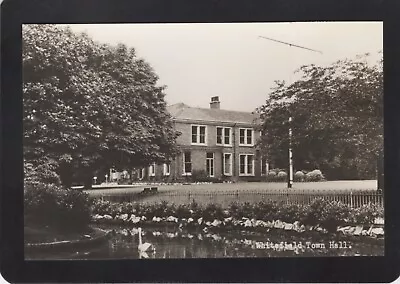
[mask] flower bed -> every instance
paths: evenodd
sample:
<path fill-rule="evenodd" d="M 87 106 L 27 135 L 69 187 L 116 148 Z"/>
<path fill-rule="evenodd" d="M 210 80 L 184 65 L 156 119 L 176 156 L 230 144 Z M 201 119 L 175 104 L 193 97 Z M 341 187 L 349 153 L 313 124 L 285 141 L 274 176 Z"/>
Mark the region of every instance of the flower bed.
<path fill-rule="evenodd" d="M 180 227 L 200 227 L 204 230 L 233 229 L 259 230 L 280 229 L 301 232 L 315 230 L 322 233 L 340 233 L 358 235 L 380 236 L 384 234 L 382 224 L 376 224 L 378 220 L 383 220 L 383 208 L 370 204 L 357 208 L 352 208 L 340 202 L 331 202 L 321 199 L 316 199 L 309 205 L 299 205 L 287 204 L 269 201 L 255 204 L 245 203 L 233 203 L 226 209 L 217 204 L 209 204 L 203 207 L 196 203 L 175 205 L 164 202 L 153 204 L 129 203 L 114 203 L 99 200 L 95 201 L 92 210 L 92 221 L 126 224 L 149 225 L 154 224 L 173 224 Z"/>

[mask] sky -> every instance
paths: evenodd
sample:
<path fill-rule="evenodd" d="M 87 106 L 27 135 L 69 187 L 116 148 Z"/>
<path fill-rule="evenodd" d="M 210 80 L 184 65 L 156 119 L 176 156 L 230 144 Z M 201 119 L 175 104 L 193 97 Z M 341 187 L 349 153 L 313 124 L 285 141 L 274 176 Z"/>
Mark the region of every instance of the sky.
<path fill-rule="evenodd" d="M 252 112 L 264 103 L 276 80 L 294 81 L 297 77 L 293 72 L 303 65 L 313 64 L 326 66 L 340 59 L 353 58 L 360 54 L 371 53 L 371 63 L 379 59 L 378 51 L 383 50 L 383 22 L 317 22 L 295 23 L 249 23 L 193 24 L 79 24 L 69 25 L 75 32 L 85 32 L 96 41 L 115 45 L 121 43 L 135 48 L 137 56 L 149 63 L 159 77 L 159 85 L 166 85 L 166 100 L 169 105 L 182 102 L 191 106 L 208 108 L 211 96 L 219 96 L 222 109 Z M 261 38 L 260 36 L 266 37 L 322 51 L 322 54 L 282 44 Z"/>

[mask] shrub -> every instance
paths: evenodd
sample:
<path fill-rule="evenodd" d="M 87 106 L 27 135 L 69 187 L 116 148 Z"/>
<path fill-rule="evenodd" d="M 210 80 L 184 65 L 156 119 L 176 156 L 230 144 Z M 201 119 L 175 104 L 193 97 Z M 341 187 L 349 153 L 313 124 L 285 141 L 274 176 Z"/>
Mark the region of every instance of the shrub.
<path fill-rule="evenodd" d="M 306 181 L 321 181 L 325 179 L 321 171 L 319 170 L 314 170 L 306 174 Z"/>
<path fill-rule="evenodd" d="M 193 182 L 210 182 L 211 180 L 209 176 L 207 174 L 205 170 L 193 170 L 192 173 L 191 178 Z"/>
<path fill-rule="evenodd" d="M 96 201 L 93 206 L 93 213 L 104 215 L 106 214 L 114 216 L 115 212 L 120 212 L 122 207 L 123 213 L 133 213 L 138 216 L 146 216 L 147 220 L 155 216 L 160 217 L 174 216 L 180 219 L 191 217 L 195 219 L 203 217 L 205 221 L 221 220 L 226 217 L 232 217 L 236 219 L 241 219 L 245 217 L 250 219 L 254 218 L 258 220 L 269 221 L 279 220 L 290 223 L 298 221 L 302 224 L 314 226 L 319 225 L 330 232 L 336 232 L 337 226 L 348 224 L 372 224 L 377 217 L 383 217 L 383 208 L 379 206 L 370 204 L 365 205 L 359 208 L 352 208 L 348 205 L 340 202 L 331 201 L 321 198 L 316 198 L 309 205 L 289 204 L 269 200 L 254 204 L 249 202 L 243 203 L 233 202 L 228 206 L 226 214 L 221 205 L 211 203 L 204 207 L 194 202 L 190 204 L 182 204 L 177 206 L 163 202 L 152 204 L 144 204 L 138 203 L 122 204 L 112 203 L 105 201 Z M 133 212 L 123 212 L 129 208 L 132 208 Z"/>
<path fill-rule="evenodd" d="M 294 181 L 297 182 L 303 182 L 305 179 L 305 174 L 301 171 L 297 171 L 294 175 Z"/>
<path fill-rule="evenodd" d="M 275 180 L 280 182 L 288 180 L 287 179 L 287 173 L 283 171 L 282 171 L 278 172 L 278 173 L 275 178 Z"/>
<path fill-rule="evenodd" d="M 217 204 L 209 203 L 205 208 L 203 212 L 203 216 L 204 220 L 212 221 L 215 219 L 219 219 L 219 220 L 223 219 L 224 215 L 223 210 L 221 205 Z"/>
<path fill-rule="evenodd" d="M 51 184 L 60 185 L 61 183 L 59 175 L 56 173 L 57 165 L 53 160 L 47 160 L 46 162 L 36 165 L 36 166 L 31 163 L 24 161 L 24 182 L 37 182 L 47 184 Z"/>
<path fill-rule="evenodd" d="M 87 226 L 90 221 L 90 211 L 91 203 L 87 194 L 77 190 L 67 189 L 61 187 L 54 184 L 46 184 L 38 182 L 26 182 L 24 189 L 24 218 L 27 223 L 48 226 L 60 229 L 80 229 Z"/>

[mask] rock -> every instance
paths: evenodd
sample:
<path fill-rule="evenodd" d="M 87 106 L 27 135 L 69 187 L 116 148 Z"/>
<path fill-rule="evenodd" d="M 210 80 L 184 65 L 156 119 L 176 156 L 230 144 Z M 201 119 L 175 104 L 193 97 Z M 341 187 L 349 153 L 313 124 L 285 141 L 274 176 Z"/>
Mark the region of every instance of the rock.
<path fill-rule="evenodd" d="M 337 232 L 339 232 L 346 233 L 344 232 L 350 229 L 350 226 L 340 227 L 341 226 L 337 227 Z"/>
<path fill-rule="evenodd" d="M 359 236 L 363 230 L 363 226 L 356 226 L 355 231 L 354 230 L 353 235 Z"/>
<path fill-rule="evenodd" d="M 101 215 L 97 214 L 93 216 L 93 219 L 96 220 L 102 220 L 104 217 Z"/>
<path fill-rule="evenodd" d="M 274 222 L 268 221 L 266 223 L 266 227 L 269 228 L 273 228 L 274 226 Z"/>
<path fill-rule="evenodd" d="M 274 224 L 274 228 L 283 229 L 284 227 L 284 225 L 282 221 L 278 220 L 276 220 Z"/>
<path fill-rule="evenodd" d="M 203 221 L 203 218 L 202 217 L 198 219 L 198 224 L 201 225 Z"/>
<path fill-rule="evenodd" d="M 286 222 L 284 229 L 287 230 L 292 230 L 293 228 L 293 224 L 287 223 Z"/>
<path fill-rule="evenodd" d="M 383 228 L 374 228 L 371 230 L 371 234 L 373 235 L 380 236 L 384 235 L 384 231 Z"/>
<path fill-rule="evenodd" d="M 169 216 L 166 220 L 169 222 L 178 222 L 178 218 L 177 218 L 173 216 Z"/>
<path fill-rule="evenodd" d="M 211 226 L 211 222 L 207 221 L 205 224 L 208 226 Z"/>
<path fill-rule="evenodd" d="M 161 220 L 161 218 L 160 217 L 156 217 L 154 216 L 152 220 L 154 222 L 160 222 Z"/>
<path fill-rule="evenodd" d="M 144 216 L 142 216 L 141 219 L 143 221 L 145 221 L 147 218 Z"/>
<path fill-rule="evenodd" d="M 300 227 L 300 222 L 299 221 L 295 221 L 293 224 L 292 230 L 298 231 Z"/>
<path fill-rule="evenodd" d="M 127 214 L 122 214 L 121 216 L 120 214 L 120 219 L 124 221 L 128 220 L 128 216 L 130 215 Z"/>
<path fill-rule="evenodd" d="M 301 225 L 298 231 L 299 232 L 301 233 L 306 231 L 306 227 L 303 225 Z"/>
<path fill-rule="evenodd" d="M 357 227 L 350 227 L 349 229 L 345 231 L 346 234 L 351 235 L 355 232 L 356 228 Z"/>
<path fill-rule="evenodd" d="M 129 221 L 134 224 L 139 223 L 141 220 L 141 218 L 134 215 L 132 215 L 128 221 Z"/>
<path fill-rule="evenodd" d="M 229 218 L 224 218 L 224 222 L 228 223 L 228 222 L 232 221 L 233 218 L 231 217 L 227 217 Z"/>
<path fill-rule="evenodd" d="M 211 224 L 211 225 L 216 227 L 217 226 L 221 225 L 222 222 L 219 220 L 215 219 Z"/>
<path fill-rule="evenodd" d="M 114 218 L 110 215 L 104 215 L 103 218 L 107 220 L 111 220 Z"/>
<path fill-rule="evenodd" d="M 187 222 L 190 223 L 194 221 L 194 219 L 192 218 L 188 218 Z"/>
<path fill-rule="evenodd" d="M 249 220 L 247 220 L 242 224 L 246 227 L 252 227 L 253 225 L 251 221 Z"/>

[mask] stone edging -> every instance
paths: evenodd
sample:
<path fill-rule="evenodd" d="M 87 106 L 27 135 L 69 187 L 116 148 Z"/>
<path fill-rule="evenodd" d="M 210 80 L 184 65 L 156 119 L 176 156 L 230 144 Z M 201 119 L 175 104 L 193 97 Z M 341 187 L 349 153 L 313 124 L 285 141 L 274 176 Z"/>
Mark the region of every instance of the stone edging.
<path fill-rule="evenodd" d="M 85 247 L 100 244 L 108 240 L 111 236 L 112 231 L 107 231 L 96 228 L 95 230 L 102 233 L 103 234 L 94 238 L 89 238 L 74 240 L 61 241 L 45 243 L 28 243 L 24 245 L 24 248 L 28 250 L 34 250 L 55 249 L 59 250 L 64 249 L 68 249 L 72 247 Z"/>
<path fill-rule="evenodd" d="M 205 221 L 201 218 L 195 220 L 192 218 L 184 219 L 179 219 L 172 216 L 160 218 L 161 217 L 155 217 L 151 220 L 146 220 L 146 216 L 140 216 L 142 217 L 131 215 L 129 218 L 128 214 L 121 214 L 114 217 L 107 215 L 96 215 L 92 217 L 94 223 L 109 223 L 114 224 L 137 225 L 173 225 L 181 227 L 188 226 L 192 226 L 201 227 L 205 230 L 212 229 L 222 229 L 227 227 L 245 229 L 279 229 L 289 231 L 295 231 L 299 233 L 307 231 L 313 231 L 327 233 L 326 229 L 319 226 L 315 226 L 303 225 L 298 222 L 288 223 L 279 220 L 271 221 L 266 221 L 244 218 L 240 220 L 234 219 L 230 217 L 223 220 L 219 220 L 215 219 L 213 222 Z M 367 225 L 353 224 L 352 225 L 338 226 L 336 231 L 345 235 L 373 237 L 380 237 L 384 236 L 384 224 L 371 224 Z"/>

